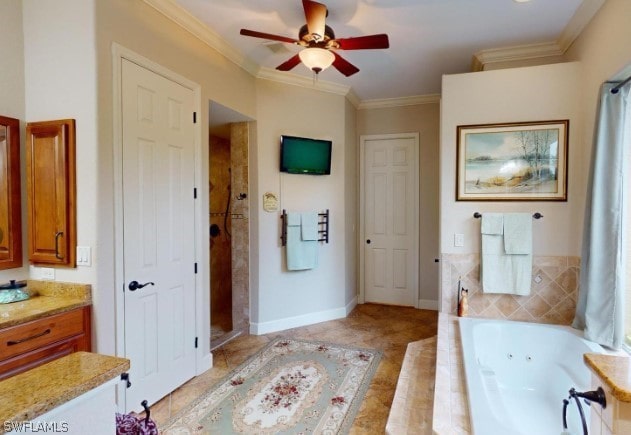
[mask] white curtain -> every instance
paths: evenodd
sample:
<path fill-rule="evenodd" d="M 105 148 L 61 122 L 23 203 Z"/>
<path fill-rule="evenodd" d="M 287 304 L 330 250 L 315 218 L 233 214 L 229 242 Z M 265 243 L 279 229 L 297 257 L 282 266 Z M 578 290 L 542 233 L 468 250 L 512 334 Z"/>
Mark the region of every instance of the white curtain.
<path fill-rule="evenodd" d="M 610 91 L 616 84 L 605 83 L 601 89 L 600 102 L 596 126 L 587 194 L 582 250 L 580 289 L 575 318 L 573 324 L 574 328 L 583 329 L 587 339 L 612 348 L 620 348 L 624 340 L 625 272 L 626 264 L 625 241 L 625 177 L 631 176 L 628 172 L 628 156 L 629 138 L 625 131 L 630 115 L 628 101 L 630 85 L 623 86 L 616 95 Z"/>

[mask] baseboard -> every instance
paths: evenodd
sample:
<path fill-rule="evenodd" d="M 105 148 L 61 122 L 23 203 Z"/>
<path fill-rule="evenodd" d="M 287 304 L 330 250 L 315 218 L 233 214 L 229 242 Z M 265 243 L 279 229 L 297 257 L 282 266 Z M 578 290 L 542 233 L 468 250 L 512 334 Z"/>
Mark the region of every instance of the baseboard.
<path fill-rule="evenodd" d="M 212 353 L 208 353 L 210 354 L 203 356 L 203 357 L 200 362 L 200 365 L 197 367 L 196 374 L 198 376 L 205 372 L 213 367 L 213 357 Z"/>
<path fill-rule="evenodd" d="M 351 299 L 351 300 L 346 306 L 346 315 L 350 314 L 351 311 L 356 307 L 358 303 L 358 299 L 357 296 L 356 296 Z"/>
<path fill-rule="evenodd" d="M 298 327 L 305 326 L 331 320 L 343 318 L 348 314 L 348 310 L 354 308 L 353 301 L 344 307 L 312 313 L 266 322 L 250 324 L 250 334 L 255 335 L 259 335 L 276 332 Z"/>
<path fill-rule="evenodd" d="M 439 302 L 436 300 L 431 300 L 419 299 L 418 304 L 418 308 L 421 309 L 431 310 L 438 311 L 439 309 Z"/>

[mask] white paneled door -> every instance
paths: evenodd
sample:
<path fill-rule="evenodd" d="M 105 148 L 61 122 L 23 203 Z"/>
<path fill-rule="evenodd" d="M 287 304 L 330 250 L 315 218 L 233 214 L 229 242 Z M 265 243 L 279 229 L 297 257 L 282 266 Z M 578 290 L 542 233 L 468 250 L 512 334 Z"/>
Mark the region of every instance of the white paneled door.
<path fill-rule="evenodd" d="M 418 243 L 419 235 L 418 210 L 419 198 L 418 163 L 418 134 L 395 135 L 361 136 L 362 160 L 362 179 L 363 287 L 364 302 L 369 302 L 409 306 L 418 306 L 418 278 L 419 262 Z"/>
<path fill-rule="evenodd" d="M 193 91 L 123 58 L 122 65 L 123 199 L 125 306 L 125 354 L 131 361 L 130 379 L 131 387 L 126 390 L 127 409 L 138 409 L 142 400 L 147 399 L 151 405 L 195 375 L 195 325 L 194 222 L 194 163 L 195 157 L 193 115 L 194 95 Z"/>

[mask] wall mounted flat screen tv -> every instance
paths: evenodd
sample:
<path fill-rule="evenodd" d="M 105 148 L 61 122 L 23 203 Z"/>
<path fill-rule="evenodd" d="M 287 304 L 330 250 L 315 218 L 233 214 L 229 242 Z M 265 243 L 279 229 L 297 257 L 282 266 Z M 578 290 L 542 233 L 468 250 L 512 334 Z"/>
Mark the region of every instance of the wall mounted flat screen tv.
<path fill-rule="evenodd" d="M 282 135 L 281 140 L 280 171 L 289 173 L 298 174 L 326 175 L 330 175 L 331 163 L 332 141 L 328 140 L 321 140 Z"/>

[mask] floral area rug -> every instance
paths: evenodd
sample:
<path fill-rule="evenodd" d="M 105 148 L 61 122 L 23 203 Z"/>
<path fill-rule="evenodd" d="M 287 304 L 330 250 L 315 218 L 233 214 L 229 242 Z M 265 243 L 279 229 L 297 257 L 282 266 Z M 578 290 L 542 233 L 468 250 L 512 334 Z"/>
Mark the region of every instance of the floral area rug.
<path fill-rule="evenodd" d="M 284 338 L 277 338 L 177 415 L 161 430 L 161 434 L 231 434 L 235 433 L 258 434 L 335 434 L 348 432 L 381 358 L 381 352 L 376 350 L 353 348 L 336 344 Z"/>

